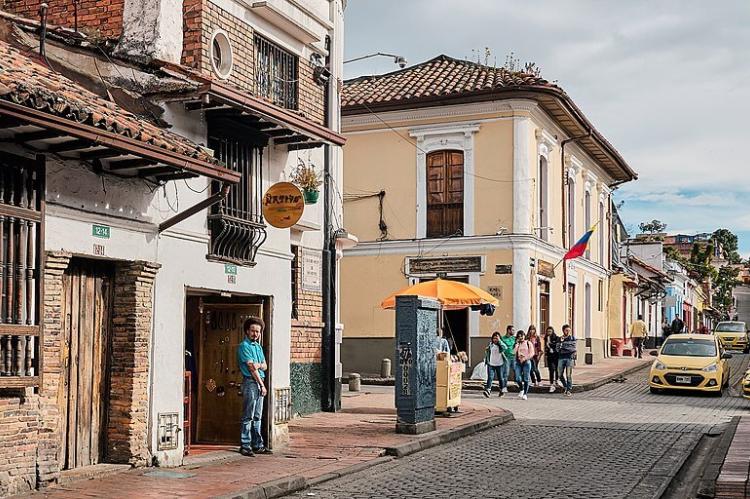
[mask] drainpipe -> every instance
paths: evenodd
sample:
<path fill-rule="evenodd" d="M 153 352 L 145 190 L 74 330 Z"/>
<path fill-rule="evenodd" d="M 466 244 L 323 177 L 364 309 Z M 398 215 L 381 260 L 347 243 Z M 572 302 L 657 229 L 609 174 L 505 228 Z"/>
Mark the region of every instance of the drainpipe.
<path fill-rule="evenodd" d="M 330 144 L 324 144 L 324 181 L 323 185 L 324 201 L 323 246 L 322 276 L 323 280 L 323 316 L 324 328 L 322 334 L 322 350 L 321 354 L 322 370 L 322 409 L 327 412 L 336 412 L 340 404 L 340 391 L 335 369 L 336 335 L 335 291 L 336 265 L 335 239 L 333 235 L 332 224 L 332 198 L 333 190 L 331 184 L 331 161 Z M 333 78 L 329 78 L 324 87 L 324 125 L 327 129 L 331 124 L 330 86 Z M 328 54 L 325 59 L 326 67 L 330 67 L 332 44 L 331 36 L 326 36 L 326 47 Z"/>

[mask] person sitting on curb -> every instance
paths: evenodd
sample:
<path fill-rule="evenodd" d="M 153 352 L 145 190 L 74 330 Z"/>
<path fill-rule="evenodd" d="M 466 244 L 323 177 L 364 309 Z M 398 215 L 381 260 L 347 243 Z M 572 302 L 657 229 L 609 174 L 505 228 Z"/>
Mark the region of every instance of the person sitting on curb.
<path fill-rule="evenodd" d="M 508 392 L 507 386 L 508 386 L 509 373 L 514 367 L 514 350 L 516 339 L 514 333 L 513 325 L 508 325 L 506 328 L 506 335 L 501 338 L 501 346 L 503 349 L 503 353 L 505 357 L 501 372 L 502 376 L 501 383 L 502 381 L 501 395 Z"/>
<path fill-rule="evenodd" d="M 570 326 L 566 324 L 562 327 L 563 336 L 561 337 L 557 347 L 558 359 L 558 375 L 563 384 L 565 391 L 565 396 L 571 396 L 573 383 L 572 380 L 572 373 L 577 350 L 576 338 L 574 337 Z"/>
<path fill-rule="evenodd" d="M 505 362 L 503 351 L 502 343 L 500 339 L 500 333 L 496 331 L 492 335 L 491 340 L 485 351 L 484 361 L 487 367 L 487 379 L 483 393 L 486 398 L 490 397 L 492 385 L 494 375 L 498 376 L 499 396 L 503 396 L 502 387 L 502 369 Z"/>

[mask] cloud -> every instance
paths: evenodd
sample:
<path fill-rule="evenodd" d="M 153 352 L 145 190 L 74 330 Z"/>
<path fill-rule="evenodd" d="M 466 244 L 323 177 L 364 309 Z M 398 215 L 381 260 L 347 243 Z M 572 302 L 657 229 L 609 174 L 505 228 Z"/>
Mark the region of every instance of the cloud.
<path fill-rule="evenodd" d="M 621 186 L 618 197 L 627 200 L 622 212 L 627 224 L 636 225 L 642 220 L 663 219 L 673 228 L 683 227 L 706 232 L 721 224 L 741 234 L 741 245 L 750 245 L 750 217 L 745 199 L 750 199 L 750 157 L 747 153 L 747 122 L 750 112 L 750 63 L 746 53 L 750 43 L 750 2 L 743 0 L 708 2 L 701 0 L 647 0 L 582 2 L 569 0 L 541 0 L 519 3 L 508 0 L 475 0 L 460 2 L 445 0 L 350 0 L 346 12 L 345 50 L 348 58 L 380 51 L 404 55 L 412 65 L 442 53 L 461 58 L 483 53 L 486 46 L 493 51 L 488 63 L 502 65 L 511 50 L 523 61 L 535 61 L 548 80 L 556 80 L 639 174 L 639 181 Z M 346 66 L 347 77 L 397 70 L 389 58 L 377 58 Z"/>

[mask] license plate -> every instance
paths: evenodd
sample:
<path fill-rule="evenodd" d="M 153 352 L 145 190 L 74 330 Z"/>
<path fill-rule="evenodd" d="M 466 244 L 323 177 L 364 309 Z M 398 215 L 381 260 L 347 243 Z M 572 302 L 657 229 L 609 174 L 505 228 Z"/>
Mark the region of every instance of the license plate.
<path fill-rule="evenodd" d="M 676 383 L 683 384 L 690 384 L 691 382 L 691 376 L 676 376 Z"/>

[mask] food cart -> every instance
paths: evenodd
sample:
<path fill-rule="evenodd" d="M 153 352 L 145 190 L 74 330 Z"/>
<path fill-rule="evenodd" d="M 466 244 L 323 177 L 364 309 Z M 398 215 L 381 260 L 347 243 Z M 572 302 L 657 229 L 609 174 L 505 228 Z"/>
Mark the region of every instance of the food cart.
<path fill-rule="evenodd" d="M 453 360 L 450 355 L 443 353 L 442 355 L 438 354 L 438 358 L 436 362 L 436 397 L 435 412 L 440 413 L 458 412 L 461 401 L 462 379 L 465 368 L 465 363 Z"/>

